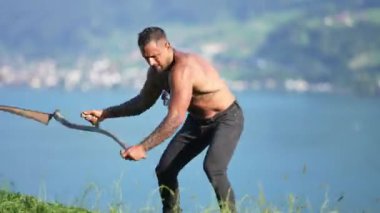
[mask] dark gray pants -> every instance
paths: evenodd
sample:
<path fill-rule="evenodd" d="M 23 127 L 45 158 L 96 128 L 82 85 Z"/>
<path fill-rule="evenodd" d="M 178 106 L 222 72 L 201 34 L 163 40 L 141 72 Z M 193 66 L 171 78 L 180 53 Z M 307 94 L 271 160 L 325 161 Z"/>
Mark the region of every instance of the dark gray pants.
<path fill-rule="evenodd" d="M 173 138 L 164 152 L 156 169 L 163 206 L 163 212 L 180 212 L 179 201 L 179 194 L 177 176 L 181 169 L 190 161 L 207 147 L 209 147 L 204 161 L 204 169 L 210 182 L 214 189 L 221 209 L 236 213 L 234 193 L 227 176 L 227 168 L 237 144 L 243 128 L 244 122 L 243 112 L 237 102 L 234 102 L 229 108 L 209 119 L 199 120 L 189 114 L 183 126 Z"/>

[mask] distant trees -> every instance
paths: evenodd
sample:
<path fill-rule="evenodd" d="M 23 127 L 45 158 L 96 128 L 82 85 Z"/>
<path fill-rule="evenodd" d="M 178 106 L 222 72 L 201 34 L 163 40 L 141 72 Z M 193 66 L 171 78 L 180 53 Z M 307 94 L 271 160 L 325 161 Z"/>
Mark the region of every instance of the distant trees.
<path fill-rule="evenodd" d="M 27 59 L 52 58 L 59 60 L 67 58 L 74 59 L 82 55 L 90 56 L 102 53 L 104 47 L 119 42 L 132 32 L 134 36 L 142 28 L 149 25 L 185 25 L 222 26 L 228 20 L 242 24 L 256 20 L 266 14 L 274 16 L 284 11 L 300 11 L 302 18 L 288 22 L 277 27 L 266 37 L 259 47 L 247 47 L 251 53 L 243 57 L 232 56 L 231 52 L 216 56 L 217 61 L 239 69 L 230 75 L 236 78 L 250 79 L 272 77 L 280 78 L 299 77 L 311 82 L 327 82 L 344 85 L 356 84 L 359 90 L 368 90 L 378 92 L 380 62 L 380 12 L 376 11 L 372 13 L 372 17 L 360 12 L 370 8 L 380 8 L 380 1 L 374 0 L 337 0 L 213 0 L 206 1 L 200 0 L 115 0 L 111 1 L 101 0 L 38 0 L 34 1 L 10 0 L 0 0 L 0 63 L 3 57 L 21 56 Z M 192 41 L 202 40 L 207 36 L 213 36 L 217 31 L 203 32 L 207 30 L 203 28 L 198 31 L 199 38 L 191 37 Z M 235 27 L 232 32 L 222 31 L 229 39 L 233 39 L 235 34 L 239 34 L 239 27 Z M 270 25 L 271 19 L 263 25 Z M 335 13 L 337 17 L 329 17 Z M 356 17 L 351 17 L 350 11 Z M 240 45 L 245 45 L 243 41 Z"/>
<path fill-rule="evenodd" d="M 112 1 L 98 0 L 68 0 L 64 1 L 52 0 L 25 1 L 19 0 L 2 0 L 0 4 L 0 52 L 19 54 L 29 57 L 60 56 L 67 53 L 77 55 L 87 48 L 86 36 L 90 34 L 101 37 L 116 29 L 127 31 L 139 29 L 147 25 L 162 23 L 185 23 L 194 24 L 215 22 L 225 19 L 232 19 L 243 21 L 267 12 L 292 9 L 315 10 L 322 7 L 327 8 L 354 8 L 380 5 L 378 0 L 347 0 L 343 3 L 338 0 L 282 0 L 278 1 L 258 0 L 254 1 L 248 0 L 211 0 L 207 1 L 199 0 L 163 0 L 159 1 L 151 0 L 142 1 L 134 0 L 116 0 Z"/>

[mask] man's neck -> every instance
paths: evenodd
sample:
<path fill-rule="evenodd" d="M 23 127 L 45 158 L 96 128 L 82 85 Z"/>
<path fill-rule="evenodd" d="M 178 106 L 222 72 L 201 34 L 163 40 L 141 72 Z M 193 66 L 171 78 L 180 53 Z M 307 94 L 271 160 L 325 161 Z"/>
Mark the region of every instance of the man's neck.
<path fill-rule="evenodd" d="M 176 49 L 172 48 L 171 61 L 171 62 L 165 71 L 166 72 L 170 72 L 175 63 L 175 50 Z"/>

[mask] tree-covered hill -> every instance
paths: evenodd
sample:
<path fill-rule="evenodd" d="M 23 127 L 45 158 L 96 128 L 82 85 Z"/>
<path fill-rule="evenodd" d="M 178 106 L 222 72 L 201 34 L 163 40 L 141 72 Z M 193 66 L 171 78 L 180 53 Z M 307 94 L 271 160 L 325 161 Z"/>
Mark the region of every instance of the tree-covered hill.
<path fill-rule="evenodd" d="M 79 55 L 84 53 L 88 54 L 87 50 L 91 48 L 91 44 L 86 40 L 89 36 L 94 35 L 104 38 L 113 31 L 118 30 L 124 32 L 134 32 L 147 25 L 163 23 L 181 23 L 187 25 L 212 24 L 229 20 L 235 20 L 239 22 L 243 22 L 267 13 L 280 12 L 291 10 L 301 10 L 310 13 L 323 14 L 346 9 L 353 10 L 371 7 L 380 6 L 379 2 L 375 0 L 346 0 L 343 5 L 339 0 L 330 1 L 326 0 L 298 0 L 276 1 L 258 0 L 254 1 L 246 0 L 237 1 L 229 0 L 212 0 L 208 1 L 196 0 L 164 0 L 160 1 L 148 0 L 144 1 L 130 0 L 116 0 L 112 1 L 98 0 L 83 0 L 79 1 L 71 0 L 64 1 L 52 0 L 23 1 L 19 0 L 0 0 L 0 51 L 4 54 L 21 54 L 25 56 L 34 58 L 50 56 L 58 57 L 66 54 Z"/>
<path fill-rule="evenodd" d="M 300 78 L 312 83 L 330 83 L 343 90 L 353 90 L 359 93 L 368 94 L 379 94 L 380 66 L 380 21 L 380 9 L 362 9 L 353 11 L 341 11 L 337 13 L 332 13 L 328 15 L 303 15 L 280 26 L 270 33 L 260 47 L 249 56 L 241 60 L 241 64 L 245 65 L 245 72 L 242 72 L 240 78 L 256 79 L 272 77 L 277 79 L 296 78 Z"/>
<path fill-rule="evenodd" d="M 116 0 L 112 1 L 98 0 L 67 1 L 49 0 L 24 1 L 16 0 L 0 0 L 0 64 L 8 64 L 20 58 L 24 61 L 32 61 L 49 58 L 69 64 L 75 64 L 78 58 L 94 58 L 106 55 L 119 61 L 126 60 L 125 56 L 136 50 L 136 35 L 144 26 L 155 25 L 163 26 L 169 33 L 169 38 L 180 47 L 201 52 L 216 43 L 220 51 L 214 53 L 213 58 L 227 78 L 252 82 L 270 79 L 280 82 L 289 79 L 300 79 L 313 83 L 328 83 L 340 90 L 346 90 L 366 94 L 380 94 L 380 88 L 380 0 L 347 0 L 343 2 L 338 0 L 285 0 L 278 1 L 258 0 L 254 1 L 212 0 L 208 1 L 196 0 L 166 0 L 158 1 Z"/>

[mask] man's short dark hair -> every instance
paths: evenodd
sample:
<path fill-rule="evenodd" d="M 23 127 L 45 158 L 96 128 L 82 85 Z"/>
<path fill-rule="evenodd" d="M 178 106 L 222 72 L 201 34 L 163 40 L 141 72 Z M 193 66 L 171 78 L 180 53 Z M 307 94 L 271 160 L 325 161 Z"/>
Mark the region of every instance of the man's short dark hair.
<path fill-rule="evenodd" d="M 141 48 L 145 46 L 147 44 L 152 41 L 157 41 L 161 39 L 166 39 L 166 34 L 163 29 L 162 29 L 158 27 L 148 27 L 138 34 L 138 46 Z"/>

